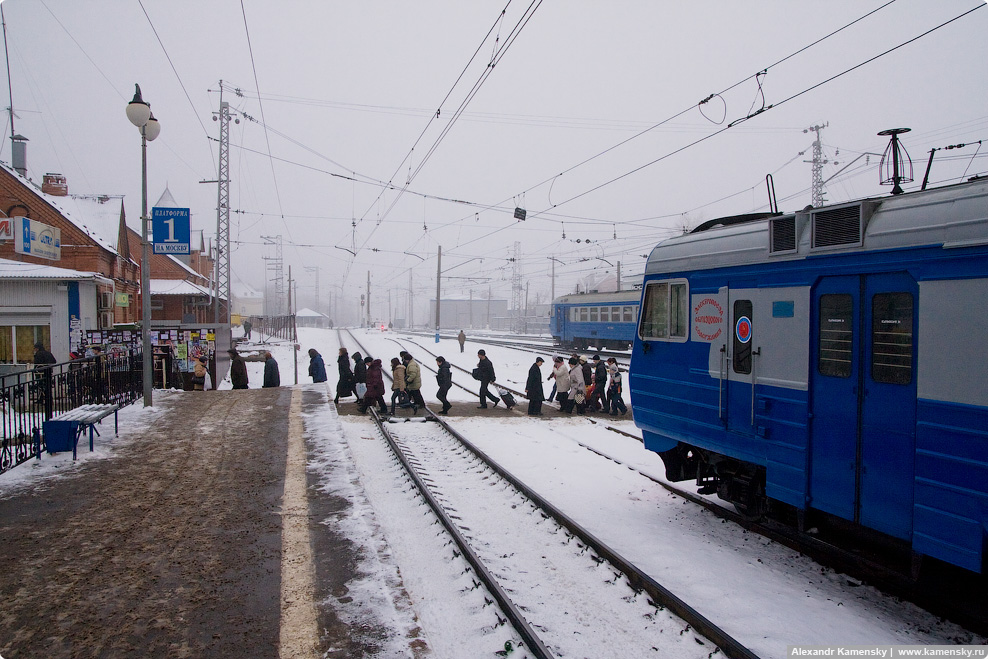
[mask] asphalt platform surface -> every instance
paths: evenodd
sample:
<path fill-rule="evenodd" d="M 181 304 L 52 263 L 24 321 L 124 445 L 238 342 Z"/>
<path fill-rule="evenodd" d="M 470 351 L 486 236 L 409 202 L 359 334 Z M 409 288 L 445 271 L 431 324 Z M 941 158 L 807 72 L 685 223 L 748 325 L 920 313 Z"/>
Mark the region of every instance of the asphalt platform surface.
<path fill-rule="evenodd" d="M 282 511 L 292 388 L 179 393 L 154 400 L 164 410 L 147 432 L 126 442 L 111 458 L 85 462 L 70 474 L 6 494 L 0 501 L 0 649 L 1 657 L 278 657 L 282 606 Z M 358 556 L 348 540 L 323 521 L 346 511 L 348 501 L 319 492 L 310 473 L 305 491 L 309 511 L 317 630 L 306 656 L 358 657 L 375 655 L 375 640 L 391 632 L 363 621 L 356 630 L 326 603 L 346 598 L 346 584 L 357 570 Z M 301 412 L 327 403 L 325 392 L 301 388 Z M 106 442 L 113 436 L 112 416 L 100 429 Z"/>

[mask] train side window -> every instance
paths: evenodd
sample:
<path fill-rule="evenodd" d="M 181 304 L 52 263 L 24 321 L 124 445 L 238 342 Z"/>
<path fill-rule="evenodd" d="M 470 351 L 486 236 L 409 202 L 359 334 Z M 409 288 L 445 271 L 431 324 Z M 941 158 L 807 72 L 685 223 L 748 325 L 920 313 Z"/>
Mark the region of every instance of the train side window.
<path fill-rule="evenodd" d="M 611 322 L 621 322 L 622 316 L 622 311 L 620 307 L 610 307 L 610 316 Z"/>
<path fill-rule="evenodd" d="M 590 318 L 590 322 L 598 322 L 598 307 L 591 307 L 589 310 Z"/>
<path fill-rule="evenodd" d="M 688 297 L 688 284 L 683 280 L 649 283 L 646 287 L 639 321 L 639 336 L 643 339 L 653 339 L 677 341 L 686 341 L 688 337 Z"/>
<path fill-rule="evenodd" d="M 826 294 L 819 297 L 819 327 L 818 370 L 821 375 L 846 379 L 852 375 L 853 337 L 853 297 L 849 294 Z"/>
<path fill-rule="evenodd" d="M 588 317 L 589 311 L 588 307 L 582 307 L 579 309 L 580 315 L 579 320 L 582 322 L 588 322 Z"/>
<path fill-rule="evenodd" d="M 610 322 L 609 307 L 600 307 L 600 322 Z"/>
<path fill-rule="evenodd" d="M 753 306 L 751 300 L 737 300 L 734 304 L 733 364 L 734 372 L 740 374 L 750 374 L 752 367 L 752 326 L 751 322 Z"/>
<path fill-rule="evenodd" d="M 896 384 L 910 384 L 912 380 L 913 330 L 913 296 L 907 292 L 877 293 L 872 299 L 872 340 L 871 363 L 872 378 L 877 382 Z"/>
<path fill-rule="evenodd" d="M 634 322 L 635 320 L 634 316 L 633 307 L 627 306 L 623 308 L 623 322 Z"/>

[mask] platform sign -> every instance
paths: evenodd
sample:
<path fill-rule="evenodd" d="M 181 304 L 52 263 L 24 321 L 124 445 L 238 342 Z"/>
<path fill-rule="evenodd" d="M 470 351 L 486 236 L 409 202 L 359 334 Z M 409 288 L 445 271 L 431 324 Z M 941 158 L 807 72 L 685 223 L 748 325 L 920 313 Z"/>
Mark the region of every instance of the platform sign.
<path fill-rule="evenodd" d="M 52 260 L 60 260 L 60 229 L 25 217 L 14 217 L 14 243 L 15 252 L 19 253 Z"/>
<path fill-rule="evenodd" d="M 158 254 L 190 254 L 190 208 L 162 208 L 154 207 L 152 211 L 152 233 L 153 253 Z"/>

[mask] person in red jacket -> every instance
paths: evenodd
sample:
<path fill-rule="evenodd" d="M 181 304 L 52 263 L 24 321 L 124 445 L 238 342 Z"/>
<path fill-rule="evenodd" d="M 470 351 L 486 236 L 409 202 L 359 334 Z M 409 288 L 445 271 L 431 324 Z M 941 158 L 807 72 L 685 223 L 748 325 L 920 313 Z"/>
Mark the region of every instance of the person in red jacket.
<path fill-rule="evenodd" d="M 367 364 L 366 375 L 366 380 L 367 390 L 359 406 L 360 411 L 363 413 L 369 407 L 375 403 L 379 405 L 379 411 L 383 414 L 389 411 L 384 399 L 385 389 L 382 370 L 382 363 L 380 359 L 373 359 Z"/>

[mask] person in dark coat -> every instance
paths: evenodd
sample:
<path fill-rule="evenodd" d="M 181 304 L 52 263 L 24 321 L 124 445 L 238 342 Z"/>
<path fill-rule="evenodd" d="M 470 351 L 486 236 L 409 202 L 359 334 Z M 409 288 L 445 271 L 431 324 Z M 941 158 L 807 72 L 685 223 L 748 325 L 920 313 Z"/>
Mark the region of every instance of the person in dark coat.
<path fill-rule="evenodd" d="M 368 357 L 369 362 L 366 368 L 366 381 L 367 389 L 362 402 L 359 408 L 361 412 L 365 412 L 367 408 L 377 402 L 381 413 L 388 413 L 388 408 L 384 400 L 385 388 L 382 370 L 382 361 L 379 359 L 372 359 Z"/>
<path fill-rule="evenodd" d="M 328 378 L 323 359 L 319 352 L 315 348 L 310 348 L 308 352 L 310 359 L 308 371 L 308 375 L 312 377 L 314 383 L 326 382 Z"/>
<path fill-rule="evenodd" d="M 350 360 L 347 349 L 342 347 L 339 349 L 338 364 L 339 379 L 334 400 L 334 404 L 338 404 L 340 397 L 347 397 L 354 394 L 353 388 L 354 386 L 353 374 L 349 362 Z"/>
<path fill-rule="evenodd" d="M 245 340 L 251 340 L 252 324 L 250 320 L 245 320 L 242 324 L 244 335 Z"/>
<path fill-rule="evenodd" d="M 530 368 L 526 385 L 526 395 L 529 400 L 528 415 L 533 416 L 538 416 L 542 415 L 541 409 L 544 396 L 540 367 L 545 362 L 541 357 L 537 357 L 534 364 Z"/>
<path fill-rule="evenodd" d="M 466 336 L 463 330 L 461 329 L 457 337 L 459 345 L 461 354 L 464 352 L 464 347 L 466 339 Z"/>
<path fill-rule="evenodd" d="M 233 389 L 248 389 L 248 375 L 245 362 L 243 358 L 236 349 L 232 348 L 227 351 L 231 357 L 230 377 Z"/>
<path fill-rule="evenodd" d="M 45 418 L 51 418 L 53 411 L 53 402 L 52 391 L 53 385 L 52 368 L 46 368 L 38 374 L 40 393 L 39 397 L 44 406 L 45 414 Z M 58 362 L 51 352 L 46 349 L 40 341 L 35 343 L 34 348 L 34 362 L 35 368 L 53 365 Z"/>
<path fill-rule="evenodd" d="M 496 380 L 495 372 L 492 363 L 486 356 L 486 351 L 482 349 L 478 351 L 479 362 L 475 371 L 477 379 L 481 382 L 479 395 L 480 401 L 479 409 L 487 409 L 487 399 L 493 400 L 495 408 L 501 400 L 488 391 L 488 386 Z"/>
<path fill-rule="evenodd" d="M 278 364 L 270 351 L 265 351 L 265 364 L 262 388 L 276 387 L 280 387 L 280 374 Z"/>
<path fill-rule="evenodd" d="M 366 366 L 363 357 L 359 351 L 352 354 L 352 360 L 354 361 L 353 374 L 355 389 L 358 404 L 360 404 L 365 393 L 366 387 Z"/>
<path fill-rule="evenodd" d="M 599 353 L 592 357 L 593 365 L 593 392 L 587 402 L 589 411 L 601 411 L 608 412 L 608 400 L 606 396 L 608 374 L 606 363 L 600 359 Z"/>
<path fill-rule="evenodd" d="M 444 405 L 438 414 L 447 415 L 451 405 L 447 398 L 447 394 L 450 389 L 452 384 L 451 369 L 450 365 L 441 355 L 436 359 L 438 368 L 437 373 L 437 382 L 438 386 L 437 399 Z"/>

